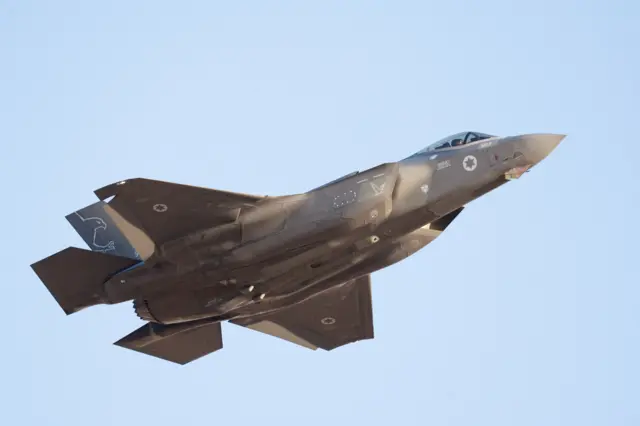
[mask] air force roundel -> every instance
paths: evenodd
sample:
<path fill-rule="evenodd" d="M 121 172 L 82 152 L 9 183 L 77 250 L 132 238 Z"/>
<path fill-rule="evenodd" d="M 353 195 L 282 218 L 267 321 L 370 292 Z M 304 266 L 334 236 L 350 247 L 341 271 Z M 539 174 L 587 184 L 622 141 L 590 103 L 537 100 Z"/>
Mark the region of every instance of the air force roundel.
<path fill-rule="evenodd" d="M 472 155 L 467 155 L 463 160 L 463 166 L 466 171 L 472 171 L 476 169 L 477 165 L 477 159 Z"/>

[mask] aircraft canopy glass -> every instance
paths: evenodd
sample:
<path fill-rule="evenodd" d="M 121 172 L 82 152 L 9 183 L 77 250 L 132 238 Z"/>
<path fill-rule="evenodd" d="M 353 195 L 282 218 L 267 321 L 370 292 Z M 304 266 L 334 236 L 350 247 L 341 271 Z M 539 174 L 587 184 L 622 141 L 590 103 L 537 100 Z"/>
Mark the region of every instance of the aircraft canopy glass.
<path fill-rule="evenodd" d="M 442 149 L 447 148 L 461 146 L 470 143 L 494 137 L 494 136 L 478 132 L 460 132 L 462 133 L 455 134 L 442 139 L 430 145 L 419 152 L 420 153 Z"/>

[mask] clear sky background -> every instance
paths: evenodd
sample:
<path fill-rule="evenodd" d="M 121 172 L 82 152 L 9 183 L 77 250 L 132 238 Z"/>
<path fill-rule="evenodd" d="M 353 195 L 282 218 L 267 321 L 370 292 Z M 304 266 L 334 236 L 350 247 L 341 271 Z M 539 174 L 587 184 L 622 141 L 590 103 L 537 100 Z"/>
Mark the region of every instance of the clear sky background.
<path fill-rule="evenodd" d="M 639 187 L 640 7 L 630 0 L 454 1 L 111 1 L 107 2 L 0 0 L 0 200 L 3 332 L 0 345 L 0 425 L 359 425 L 616 426 L 640 424 L 640 368 Z M 441 238 L 412 257 L 372 276 L 376 338 L 329 352 L 313 351 L 231 324 L 223 324 L 225 348 L 184 368 L 111 345 L 142 324 L 129 303 L 92 309 L 66 317 L 28 265 L 70 245 L 85 247 L 63 216 L 96 200 L 92 190 L 125 178 L 144 177 L 243 192 L 275 195 L 302 192 L 353 171 L 400 159 L 449 134 L 470 129 L 500 135 L 539 132 L 567 133 L 565 141 L 536 170 L 472 203 Z"/>

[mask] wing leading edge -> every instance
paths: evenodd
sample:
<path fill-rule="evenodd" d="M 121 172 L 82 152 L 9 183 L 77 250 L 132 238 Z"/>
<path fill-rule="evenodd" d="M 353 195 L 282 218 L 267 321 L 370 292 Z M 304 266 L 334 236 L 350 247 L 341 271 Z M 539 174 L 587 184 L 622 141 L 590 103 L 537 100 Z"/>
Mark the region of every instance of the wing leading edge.
<path fill-rule="evenodd" d="M 370 275 L 366 275 L 323 292 L 299 304 L 275 312 L 230 322 L 242 326 L 274 336 L 313 350 L 319 349 L 330 350 L 359 341 L 374 338 L 373 315 L 372 308 Z"/>

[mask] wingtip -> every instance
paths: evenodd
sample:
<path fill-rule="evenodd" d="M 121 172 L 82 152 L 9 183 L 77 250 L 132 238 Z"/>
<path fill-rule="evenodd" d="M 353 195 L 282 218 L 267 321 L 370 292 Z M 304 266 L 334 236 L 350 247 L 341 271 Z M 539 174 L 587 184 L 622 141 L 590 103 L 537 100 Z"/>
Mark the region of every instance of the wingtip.
<path fill-rule="evenodd" d="M 95 190 L 94 193 L 98 198 L 98 199 L 103 201 L 118 194 L 120 188 L 127 184 L 137 180 L 140 178 L 130 178 L 132 179 L 127 179 L 116 182 L 105 186 Z"/>

